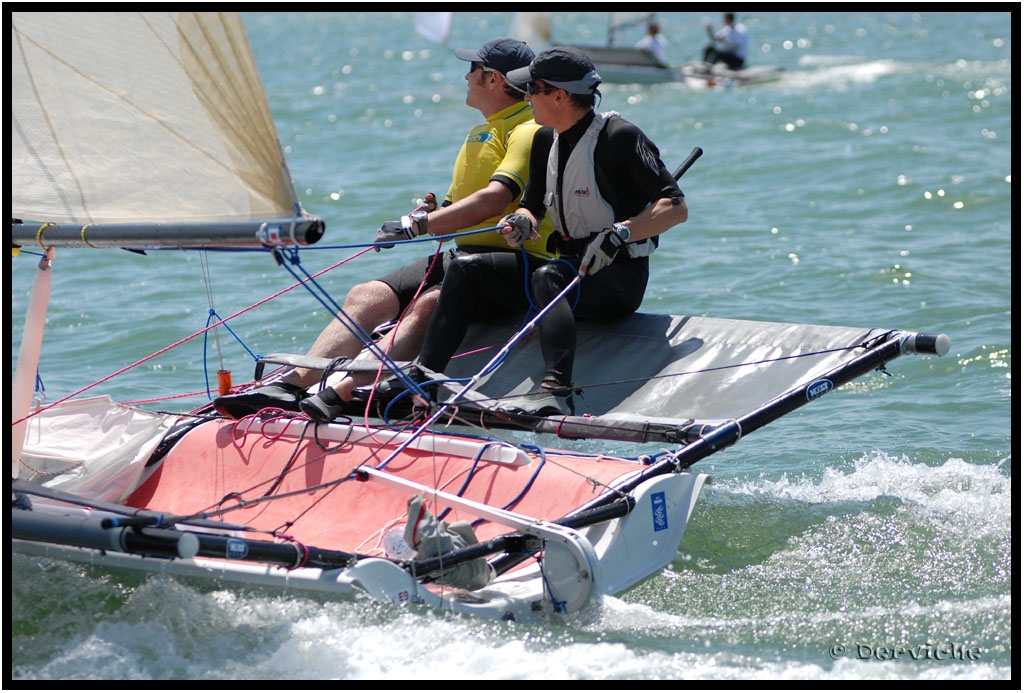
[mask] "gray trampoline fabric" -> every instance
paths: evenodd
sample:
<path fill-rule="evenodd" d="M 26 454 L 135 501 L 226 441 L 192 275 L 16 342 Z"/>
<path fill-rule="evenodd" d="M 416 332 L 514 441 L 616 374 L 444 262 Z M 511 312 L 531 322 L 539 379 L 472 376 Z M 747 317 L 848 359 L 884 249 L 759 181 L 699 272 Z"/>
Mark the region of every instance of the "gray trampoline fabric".
<path fill-rule="evenodd" d="M 798 384 L 805 383 L 863 352 L 857 347 L 887 331 L 881 330 L 647 314 L 638 313 L 624 320 L 606 325 L 580 321 L 574 376 L 576 415 L 613 415 L 626 420 L 680 423 L 689 420 L 712 423 L 737 418 L 751 411 Z M 502 403 L 536 389 L 544 370 L 537 338 L 532 333 L 513 346 L 502 365 L 480 381 L 476 392 Z M 445 375 L 461 379 L 476 374 L 521 327 L 521 320 L 500 323 L 480 323 L 472 326 L 459 355 L 449 365 Z"/>

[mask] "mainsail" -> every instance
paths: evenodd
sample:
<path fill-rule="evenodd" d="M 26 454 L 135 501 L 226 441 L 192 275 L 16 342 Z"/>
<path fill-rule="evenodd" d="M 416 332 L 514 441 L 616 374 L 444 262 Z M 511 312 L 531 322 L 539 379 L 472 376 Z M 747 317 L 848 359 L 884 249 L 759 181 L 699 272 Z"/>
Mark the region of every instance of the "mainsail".
<path fill-rule="evenodd" d="M 309 222 L 300 210 L 240 14 L 228 13 L 127 12 L 123 13 L 45 13 L 12 13 L 11 28 L 11 163 L 12 217 L 55 225 L 42 239 L 36 236 L 39 223 L 14 232 L 14 242 L 38 242 L 42 245 L 87 245 L 180 246 L 183 242 L 170 240 L 167 231 L 145 232 L 152 224 L 169 225 L 173 231 L 201 225 L 197 246 L 232 242 L 211 231 L 243 222 L 248 238 L 267 221 Z M 134 225 L 133 230 L 106 238 L 108 225 Z M 285 230 L 300 242 L 309 240 L 304 231 Z M 57 228 L 61 223 L 72 227 L 64 240 Z M 273 242 L 274 230 L 264 228 L 264 234 Z"/>
<path fill-rule="evenodd" d="M 299 206 L 240 14 L 232 13 L 127 12 L 121 13 L 13 13 L 11 16 L 11 240 L 15 251 L 29 243 L 47 251 L 36 274 L 12 396 L 13 464 L 18 464 L 33 387 L 50 286 L 50 261 L 55 247 L 127 247 L 135 249 L 174 247 L 270 246 L 313 243 L 323 235 L 324 222 L 305 213 Z"/>

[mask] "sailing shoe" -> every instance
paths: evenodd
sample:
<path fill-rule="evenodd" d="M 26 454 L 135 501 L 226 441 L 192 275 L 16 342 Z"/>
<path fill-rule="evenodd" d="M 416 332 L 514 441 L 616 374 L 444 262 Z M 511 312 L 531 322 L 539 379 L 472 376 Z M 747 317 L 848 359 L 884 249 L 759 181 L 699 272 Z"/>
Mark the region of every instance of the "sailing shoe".
<path fill-rule="evenodd" d="M 571 390 L 566 389 L 564 395 L 543 387 L 541 390 L 508 400 L 494 408 L 499 412 L 514 415 L 536 417 L 561 416 L 567 416 L 575 414 L 575 408 Z"/>
<path fill-rule="evenodd" d="M 549 380 L 547 379 L 541 382 L 541 390 L 549 393 L 558 397 L 571 398 L 573 389 L 571 385 L 563 385 L 554 380 Z"/>
<path fill-rule="evenodd" d="M 328 387 L 315 395 L 302 400 L 299 404 L 301 411 L 318 423 L 329 423 L 340 416 L 344 414 L 344 402 L 332 387 Z"/>
<path fill-rule="evenodd" d="M 308 394 L 304 388 L 283 382 L 260 387 L 248 392 L 222 396 L 215 399 L 213 405 L 217 412 L 229 418 L 238 419 L 254 414 L 264 409 L 269 408 L 299 412 L 299 402 Z"/>

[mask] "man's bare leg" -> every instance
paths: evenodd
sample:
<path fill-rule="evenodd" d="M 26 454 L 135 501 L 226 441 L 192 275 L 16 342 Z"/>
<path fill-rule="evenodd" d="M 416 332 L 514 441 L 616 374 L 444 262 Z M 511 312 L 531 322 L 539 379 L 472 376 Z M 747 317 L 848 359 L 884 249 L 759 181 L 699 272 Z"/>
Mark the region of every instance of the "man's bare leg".
<path fill-rule="evenodd" d="M 341 357 L 355 358 L 365 346 L 362 342 L 345 323 L 353 322 L 369 335 L 377 326 L 395 318 L 399 310 L 399 299 L 389 285 L 379 281 L 374 280 L 354 286 L 347 294 L 342 309 L 346 316 L 335 316 L 321 332 L 308 351 L 306 355 L 333 359 Z M 283 381 L 306 388 L 319 381 L 323 375 L 321 371 L 297 368 Z M 350 388 L 347 399 L 351 399 Z"/>
<path fill-rule="evenodd" d="M 394 361 L 408 361 L 417 357 L 422 347 L 428 322 L 436 304 L 439 294 L 439 288 L 435 287 L 421 294 L 410 306 L 396 327 L 377 343 Z M 378 378 L 376 373 L 363 372 L 348 375 L 334 386 L 336 393 L 345 401 L 351 400 L 353 388 L 372 383 Z M 381 376 L 385 379 L 392 377 L 386 369 Z"/>
<path fill-rule="evenodd" d="M 377 326 L 397 317 L 399 309 L 398 297 L 387 284 L 375 280 L 353 287 L 347 294 L 342 309 L 348 318 L 336 317 L 324 328 L 306 355 L 328 358 L 353 357 L 358 355 L 364 346 L 362 342 L 341 320 L 354 323 L 368 334 Z M 238 419 L 266 408 L 276 408 L 291 411 L 299 411 L 301 401 L 306 395 L 305 389 L 322 379 L 322 371 L 296 368 L 285 376 L 280 382 L 264 386 L 248 392 L 218 397 L 213 404 L 218 412 L 228 417 Z M 420 334 L 414 348 L 417 353 L 424 336 Z M 351 399 L 351 384 L 344 392 L 346 399 Z M 436 301 L 430 301 L 431 309 Z"/>

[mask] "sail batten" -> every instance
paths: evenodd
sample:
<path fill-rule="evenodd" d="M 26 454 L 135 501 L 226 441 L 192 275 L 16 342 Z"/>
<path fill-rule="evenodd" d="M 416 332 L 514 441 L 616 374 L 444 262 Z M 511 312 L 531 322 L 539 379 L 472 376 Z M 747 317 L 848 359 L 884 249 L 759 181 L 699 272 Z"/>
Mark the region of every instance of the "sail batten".
<path fill-rule="evenodd" d="M 297 217 L 298 205 L 241 17 L 236 13 L 129 12 L 125 13 L 12 13 L 12 140 L 11 151 L 12 213 L 15 218 L 81 225 L 170 223 L 189 224 Z"/>

